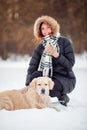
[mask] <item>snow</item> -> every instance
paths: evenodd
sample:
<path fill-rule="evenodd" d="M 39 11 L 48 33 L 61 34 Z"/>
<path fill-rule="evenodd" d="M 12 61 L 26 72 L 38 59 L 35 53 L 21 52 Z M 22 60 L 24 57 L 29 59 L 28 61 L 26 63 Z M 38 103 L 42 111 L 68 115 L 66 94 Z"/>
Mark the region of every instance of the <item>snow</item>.
<path fill-rule="evenodd" d="M 87 130 L 87 87 L 86 83 L 87 77 L 87 53 L 83 53 L 85 54 L 77 55 L 76 56 L 76 63 L 74 67 L 74 73 L 75 71 L 77 81 L 76 86 L 73 92 L 67 95 L 70 97 L 70 102 L 69 102 L 67 107 L 65 107 L 60 104 L 58 104 L 60 111 L 58 112 L 51 108 L 46 108 L 39 110 L 35 108 L 36 109 L 22 110 L 11 111 L 1 110 L 0 113 L 0 130 L 19 130 L 17 129 L 26 130 Z M 25 82 L 27 70 L 30 58 L 26 56 L 25 58 L 21 59 L 20 57 L 14 61 L 12 57 L 12 60 L 11 58 L 5 61 L 4 62 L 1 58 L 0 61 L 0 91 L 6 90 L 9 89 L 19 89 L 24 87 L 25 86 Z M 55 98 L 51 98 L 53 102 L 57 101 L 57 100 L 56 96 Z"/>

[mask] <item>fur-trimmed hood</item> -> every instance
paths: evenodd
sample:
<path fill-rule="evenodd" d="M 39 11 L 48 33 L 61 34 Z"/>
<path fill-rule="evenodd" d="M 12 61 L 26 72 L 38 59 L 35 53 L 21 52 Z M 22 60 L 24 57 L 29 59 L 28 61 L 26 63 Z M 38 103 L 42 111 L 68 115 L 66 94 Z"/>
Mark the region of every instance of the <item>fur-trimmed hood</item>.
<path fill-rule="evenodd" d="M 49 16 L 45 16 L 47 15 L 39 17 L 38 17 L 35 22 L 34 25 L 34 35 L 36 38 L 37 39 L 42 39 L 42 37 L 40 35 L 40 30 L 39 29 L 42 22 L 46 22 L 51 26 L 52 30 L 52 31 L 54 35 L 59 32 L 60 28 L 60 26 L 58 22 L 53 18 Z"/>

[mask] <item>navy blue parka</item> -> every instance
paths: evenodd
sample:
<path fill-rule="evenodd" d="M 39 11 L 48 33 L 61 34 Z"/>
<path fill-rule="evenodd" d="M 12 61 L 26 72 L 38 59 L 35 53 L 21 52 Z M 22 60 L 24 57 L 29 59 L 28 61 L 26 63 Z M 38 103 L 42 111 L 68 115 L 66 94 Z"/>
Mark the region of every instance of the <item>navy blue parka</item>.
<path fill-rule="evenodd" d="M 71 92 L 75 87 L 76 82 L 76 78 L 74 73 L 73 71 L 73 67 L 75 63 L 75 58 L 74 51 L 72 45 L 72 44 L 69 39 L 68 39 L 65 37 L 60 37 L 57 42 L 59 44 L 60 52 L 59 56 L 58 58 L 54 58 L 53 56 L 52 60 L 53 70 L 53 75 L 52 80 L 54 81 L 55 85 L 54 84 L 54 89 L 50 91 L 50 96 L 54 97 L 58 97 L 62 94 L 66 94 Z M 32 74 L 38 70 L 38 67 L 40 62 L 41 56 L 44 50 L 44 47 L 42 43 L 40 43 L 35 49 L 32 56 L 30 61 L 29 66 L 27 73 L 26 82 L 26 86 L 30 84 Z"/>

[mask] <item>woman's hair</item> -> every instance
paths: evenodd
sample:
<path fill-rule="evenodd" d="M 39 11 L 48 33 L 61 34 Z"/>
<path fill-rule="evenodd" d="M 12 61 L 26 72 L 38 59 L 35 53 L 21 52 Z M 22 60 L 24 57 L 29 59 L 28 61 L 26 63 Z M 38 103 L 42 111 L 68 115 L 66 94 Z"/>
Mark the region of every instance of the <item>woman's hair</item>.
<path fill-rule="evenodd" d="M 52 30 L 52 34 L 56 34 L 58 31 L 59 33 L 60 27 L 57 21 L 53 18 L 49 16 L 42 16 L 38 18 L 37 18 L 34 24 L 34 35 L 37 40 L 42 40 L 43 34 L 42 36 L 41 27 L 43 23 L 44 23 L 48 24 L 51 28 Z"/>
<path fill-rule="evenodd" d="M 42 26 L 44 22 L 42 22 L 39 27 L 39 35 L 38 33 L 39 37 L 43 37 L 43 35 L 41 29 Z"/>

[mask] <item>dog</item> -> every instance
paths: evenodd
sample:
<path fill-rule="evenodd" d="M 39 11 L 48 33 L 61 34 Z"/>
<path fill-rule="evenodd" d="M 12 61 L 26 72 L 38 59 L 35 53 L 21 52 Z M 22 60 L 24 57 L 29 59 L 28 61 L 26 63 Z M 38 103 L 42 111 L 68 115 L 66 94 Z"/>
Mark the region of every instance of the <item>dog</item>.
<path fill-rule="evenodd" d="M 19 90 L 11 90 L 0 92 L 0 110 L 4 109 L 7 110 L 11 111 L 12 110 L 27 109 L 36 108 L 41 109 L 46 107 L 55 108 L 55 107 L 51 105 L 51 102 L 49 94 L 49 90 L 52 90 L 54 86 L 54 83 L 50 78 L 46 77 L 39 77 L 34 79 L 33 79 L 29 85 L 28 87 L 27 85 L 27 91 L 24 93 L 23 93 Z"/>

